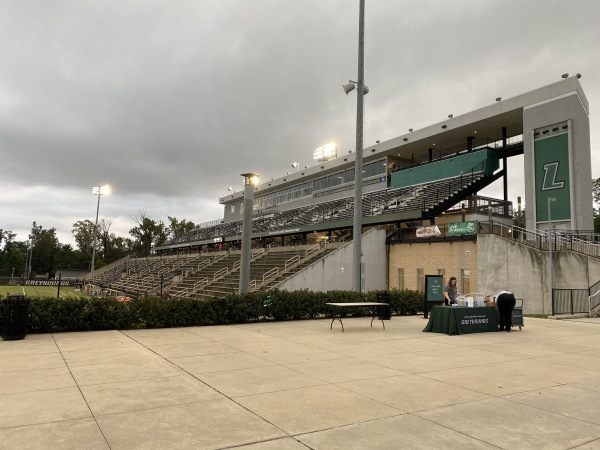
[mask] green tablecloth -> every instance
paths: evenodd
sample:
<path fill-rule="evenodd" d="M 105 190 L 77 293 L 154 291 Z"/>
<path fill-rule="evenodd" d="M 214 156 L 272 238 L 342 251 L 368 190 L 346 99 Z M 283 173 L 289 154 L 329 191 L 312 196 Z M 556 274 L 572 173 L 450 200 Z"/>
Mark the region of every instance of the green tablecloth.
<path fill-rule="evenodd" d="M 428 324 L 423 331 L 443 333 L 451 335 L 473 333 L 498 331 L 498 317 L 495 308 L 485 307 L 462 307 L 434 306 L 431 312 Z"/>

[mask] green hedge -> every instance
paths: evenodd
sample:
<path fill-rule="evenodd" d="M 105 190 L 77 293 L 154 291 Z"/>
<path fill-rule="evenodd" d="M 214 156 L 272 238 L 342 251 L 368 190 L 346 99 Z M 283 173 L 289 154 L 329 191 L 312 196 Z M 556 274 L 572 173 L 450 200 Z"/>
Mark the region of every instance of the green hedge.
<path fill-rule="evenodd" d="M 327 316 L 329 312 L 326 302 L 343 302 L 376 301 L 377 291 L 364 294 L 350 291 L 315 292 L 304 290 L 290 292 L 275 290 L 267 292 L 257 292 L 240 295 L 232 295 L 205 301 L 174 297 L 169 299 L 154 297 L 142 297 L 123 304 L 112 298 L 84 298 L 78 299 L 32 298 L 29 304 L 29 316 L 28 333 L 38 333 L 125 329 L 156 328 L 235 324 L 266 320 L 296 320 L 317 318 Z M 415 315 L 422 311 L 423 301 L 423 293 L 406 290 L 391 290 L 389 295 L 392 312 L 398 315 Z M 352 310 L 356 316 L 369 312 Z M 0 314 L 0 323 L 4 315 Z"/>

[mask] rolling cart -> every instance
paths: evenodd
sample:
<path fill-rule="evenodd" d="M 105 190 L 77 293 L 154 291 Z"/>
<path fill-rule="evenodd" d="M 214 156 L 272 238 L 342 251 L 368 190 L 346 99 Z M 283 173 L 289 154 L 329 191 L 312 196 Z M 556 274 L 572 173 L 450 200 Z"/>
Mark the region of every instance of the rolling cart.
<path fill-rule="evenodd" d="M 516 299 L 516 304 L 512 314 L 512 326 L 514 327 L 518 326 L 520 331 L 521 331 L 524 326 L 523 317 L 523 299 Z"/>

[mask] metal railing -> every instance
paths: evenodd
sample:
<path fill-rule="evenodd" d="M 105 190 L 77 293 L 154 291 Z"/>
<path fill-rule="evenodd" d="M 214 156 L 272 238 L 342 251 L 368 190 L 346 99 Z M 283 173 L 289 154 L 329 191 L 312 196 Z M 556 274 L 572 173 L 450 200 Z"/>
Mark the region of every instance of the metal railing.
<path fill-rule="evenodd" d="M 226 275 L 229 273 L 229 270 L 226 266 L 215 273 L 213 277 L 213 281 L 216 281 L 217 279 Z"/>
<path fill-rule="evenodd" d="M 316 244 L 312 246 L 305 251 L 305 258 L 306 258 L 310 255 L 315 252 L 318 252 L 320 249 L 320 245 L 318 244 Z"/>
<path fill-rule="evenodd" d="M 552 315 L 563 314 L 568 314 L 572 315 L 578 313 L 588 313 L 589 309 L 589 289 L 552 289 Z"/>
<path fill-rule="evenodd" d="M 599 294 L 600 294 L 600 290 L 596 292 L 588 297 L 588 302 L 589 316 L 591 319 L 592 315 L 592 310 L 599 306 L 600 304 L 600 296 L 599 298 L 595 303 L 593 307 L 592 304 L 592 298 Z"/>
<path fill-rule="evenodd" d="M 276 267 L 272 269 L 263 274 L 263 275 L 262 279 L 263 283 L 270 277 L 278 273 L 280 268 Z"/>
<path fill-rule="evenodd" d="M 286 261 L 285 260 L 284 267 L 284 271 L 286 271 L 288 270 L 288 266 L 290 266 L 300 261 L 300 256 L 298 255 L 296 255 L 294 256 Z"/>

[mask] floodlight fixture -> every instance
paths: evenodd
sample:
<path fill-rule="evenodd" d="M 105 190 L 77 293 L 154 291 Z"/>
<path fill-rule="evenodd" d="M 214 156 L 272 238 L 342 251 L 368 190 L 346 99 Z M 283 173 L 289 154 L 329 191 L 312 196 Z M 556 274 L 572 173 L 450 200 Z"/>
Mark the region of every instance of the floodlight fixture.
<path fill-rule="evenodd" d="M 337 157 L 337 145 L 334 141 L 329 143 L 315 149 L 313 153 L 313 159 L 320 162 L 326 161 Z"/>
<path fill-rule="evenodd" d="M 453 114 L 449 114 L 448 117 L 448 118 L 452 119 L 450 118 L 453 118 Z"/>
<path fill-rule="evenodd" d="M 497 97 L 496 100 L 498 102 L 500 102 L 502 99 L 502 97 Z"/>
<path fill-rule="evenodd" d="M 259 176 L 253 173 L 244 173 L 246 174 L 241 174 L 242 177 L 244 177 L 244 186 L 248 185 L 252 185 L 255 186 L 258 184 L 259 180 Z"/>
<path fill-rule="evenodd" d="M 562 78 L 565 79 L 569 77 L 569 75 L 570 74 L 566 73 L 562 75 Z"/>
<path fill-rule="evenodd" d="M 579 73 L 577 73 L 576 77 L 579 79 L 583 76 Z"/>
<path fill-rule="evenodd" d="M 407 130 L 411 133 L 413 132 L 413 128 L 409 128 L 411 129 Z"/>
<path fill-rule="evenodd" d="M 92 187 L 92 193 L 95 195 L 106 195 L 110 194 L 110 186 L 108 185 L 104 185 L 102 186 L 98 186 Z"/>

